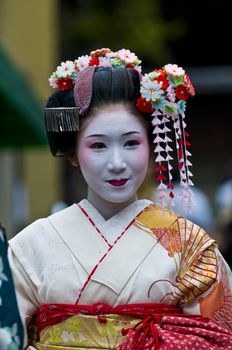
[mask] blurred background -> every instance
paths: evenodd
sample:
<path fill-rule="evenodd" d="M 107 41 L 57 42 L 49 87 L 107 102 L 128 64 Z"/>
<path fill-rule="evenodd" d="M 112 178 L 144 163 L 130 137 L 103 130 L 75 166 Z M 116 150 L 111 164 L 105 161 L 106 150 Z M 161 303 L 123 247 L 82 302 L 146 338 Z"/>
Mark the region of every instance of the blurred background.
<path fill-rule="evenodd" d="M 194 182 L 196 186 L 196 211 L 191 218 L 208 230 L 217 239 L 225 255 L 232 240 L 231 224 L 232 220 L 232 111 L 231 107 L 232 85 L 232 58 L 230 41 L 232 3 L 226 0 L 197 1 L 147 0 L 42 0 L 38 1 L 24 0 L 0 0 L 0 219 L 5 224 L 9 239 L 25 226 L 35 220 L 83 198 L 86 190 L 80 173 L 61 158 L 53 159 L 48 150 L 43 123 L 43 107 L 49 94 L 53 92 L 48 83 L 48 78 L 62 60 L 73 59 L 100 47 L 109 47 L 113 50 L 127 48 L 136 53 L 148 71 L 168 63 L 176 63 L 184 68 L 191 78 L 196 90 L 196 96 L 187 103 L 187 122 L 192 146 Z M 141 191 L 141 196 L 147 195 L 152 199 L 155 195 L 148 175 L 147 183 Z"/>

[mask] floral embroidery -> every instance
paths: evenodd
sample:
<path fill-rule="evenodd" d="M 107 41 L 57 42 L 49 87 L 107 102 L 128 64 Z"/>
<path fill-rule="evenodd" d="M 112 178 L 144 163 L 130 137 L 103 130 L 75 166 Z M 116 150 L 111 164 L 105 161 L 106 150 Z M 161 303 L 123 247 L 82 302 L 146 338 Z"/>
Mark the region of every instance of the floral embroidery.
<path fill-rule="evenodd" d="M 51 345 L 63 348 L 62 345 L 67 346 L 83 347 L 87 348 L 91 347 L 98 348 L 115 348 L 122 341 L 123 337 L 121 333 L 121 329 L 131 327 L 137 323 L 138 319 L 127 317 L 123 318 L 115 315 L 110 315 L 106 316 L 106 322 L 101 322 L 96 316 L 78 315 L 70 317 L 66 320 L 56 325 L 45 328 L 40 334 L 40 340 L 33 345 L 38 349 L 43 349 L 41 344 Z"/>

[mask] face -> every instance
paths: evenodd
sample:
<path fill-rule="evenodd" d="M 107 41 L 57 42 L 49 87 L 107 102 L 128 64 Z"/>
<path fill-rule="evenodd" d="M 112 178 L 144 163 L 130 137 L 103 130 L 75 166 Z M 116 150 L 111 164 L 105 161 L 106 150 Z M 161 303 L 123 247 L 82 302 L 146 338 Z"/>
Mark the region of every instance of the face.
<path fill-rule="evenodd" d="M 134 115 L 125 107 L 121 105 L 102 109 L 86 120 L 83 125 L 78 136 L 77 151 L 77 156 L 80 168 L 88 186 L 88 200 L 90 196 L 92 202 L 102 200 L 109 203 L 128 203 L 137 199 L 137 191 L 144 179 L 146 174 L 149 160 L 149 144 L 146 130 L 139 119 Z"/>

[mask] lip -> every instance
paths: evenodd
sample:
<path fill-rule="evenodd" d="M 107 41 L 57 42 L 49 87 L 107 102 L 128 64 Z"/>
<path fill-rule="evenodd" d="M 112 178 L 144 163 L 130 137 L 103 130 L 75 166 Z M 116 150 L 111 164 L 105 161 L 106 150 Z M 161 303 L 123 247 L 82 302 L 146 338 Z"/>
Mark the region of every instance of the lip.
<path fill-rule="evenodd" d="M 118 180 L 115 179 L 107 181 L 110 185 L 117 187 L 119 187 L 123 186 L 127 183 L 129 179 L 122 179 Z"/>

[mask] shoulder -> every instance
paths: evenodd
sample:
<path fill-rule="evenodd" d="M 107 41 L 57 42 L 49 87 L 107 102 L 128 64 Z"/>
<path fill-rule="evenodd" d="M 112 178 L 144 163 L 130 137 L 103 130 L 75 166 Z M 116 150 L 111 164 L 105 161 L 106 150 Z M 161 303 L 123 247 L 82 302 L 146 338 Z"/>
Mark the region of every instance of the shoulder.
<path fill-rule="evenodd" d="M 38 219 L 30 224 L 21 231 L 15 235 L 12 239 L 9 240 L 9 245 L 12 250 L 21 249 L 33 249 L 34 246 L 38 248 L 38 244 L 42 245 L 44 243 L 54 237 L 55 233 L 55 229 L 53 225 L 54 221 L 60 220 L 65 222 L 66 218 L 72 216 L 74 209 L 77 205 L 73 205 L 47 217 Z"/>
<path fill-rule="evenodd" d="M 152 203 L 139 215 L 137 219 L 141 224 L 146 226 L 159 241 L 159 243 L 165 247 L 172 254 L 179 252 L 179 253 L 185 250 L 187 246 L 191 247 L 191 251 L 195 249 L 199 252 L 203 250 L 212 245 L 215 241 L 210 237 L 206 231 L 196 224 L 182 216 L 168 209 L 162 209 L 159 205 Z"/>
<path fill-rule="evenodd" d="M 137 220 L 151 229 L 165 227 L 169 227 L 174 224 L 178 220 L 179 216 L 175 213 L 172 211 L 168 209 L 162 209 L 158 204 L 152 203 L 148 206 L 138 215 Z"/>

